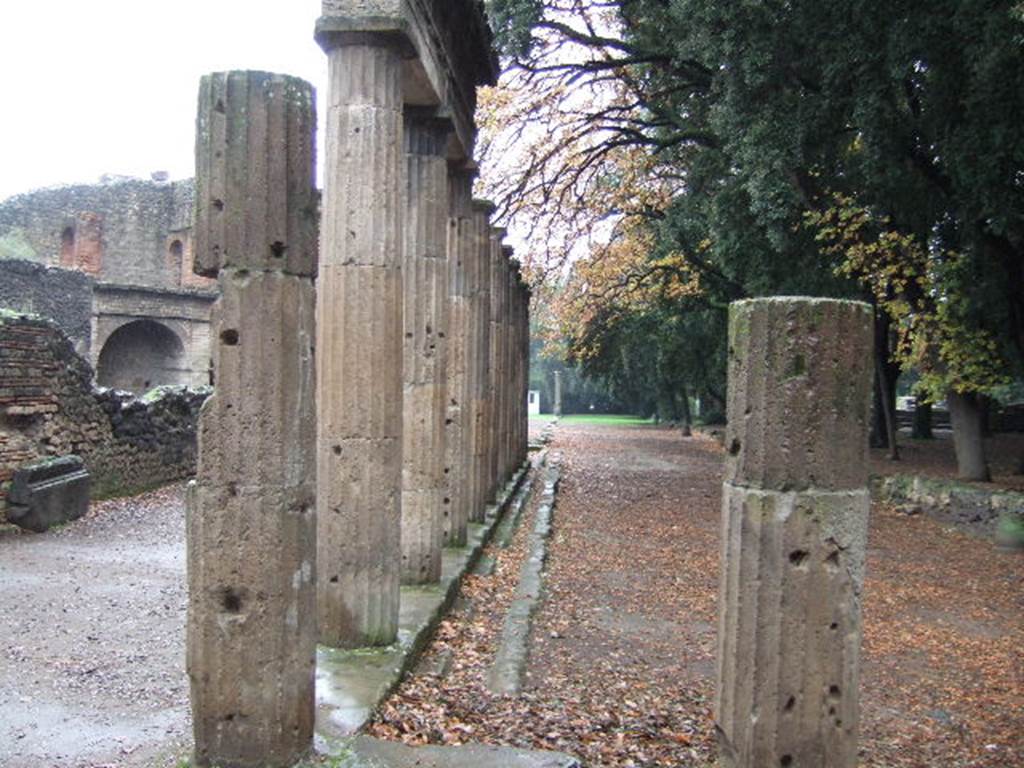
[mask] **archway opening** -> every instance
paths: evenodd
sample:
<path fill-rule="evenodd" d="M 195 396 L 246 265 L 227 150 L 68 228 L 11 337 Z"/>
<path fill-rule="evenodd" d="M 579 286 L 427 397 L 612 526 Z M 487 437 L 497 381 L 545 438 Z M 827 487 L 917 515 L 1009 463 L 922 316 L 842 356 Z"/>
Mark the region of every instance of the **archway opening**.
<path fill-rule="evenodd" d="M 119 327 L 107 340 L 100 353 L 97 368 L 97 381 L 99 385 L 130 391 L 138 395 L 158 386 L 169 385 L 183 385 L 189 383 L 189 373 L 186 366 L 184 346 L 178 336 L 166 326 L 152 320 L 138 320 Z"/>
<path fill-rule="evenodd" d="M 69 267 L 74 265 L 75 255 L 75 233 L 73 227 L 67 226 L 62 230 L 61 237 L 60 264 L 65 267 Z"/>

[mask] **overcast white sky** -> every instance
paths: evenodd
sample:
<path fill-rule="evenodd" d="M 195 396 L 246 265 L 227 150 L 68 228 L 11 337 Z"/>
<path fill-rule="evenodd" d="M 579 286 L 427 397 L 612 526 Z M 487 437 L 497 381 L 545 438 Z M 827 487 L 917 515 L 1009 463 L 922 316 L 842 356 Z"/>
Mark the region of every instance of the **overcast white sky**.
<path fill-rule="evenodd" d="M 232 69 L 261 69 L 303 77 L 323 91 L 326 83 L 326 58 L 313 39 L 313 27 L 321 6 L 320 0 L 5 0 L 0 3 L 0 76 L 4 85 L 0 121 L 0 200 L 30 189 L 72 182 L 95 182 L 104 172 L 147 177 L 152 171 L 167 170 L 174 179 L 193 174 L 194 125 L 199 77 L 205 73 Z"/>

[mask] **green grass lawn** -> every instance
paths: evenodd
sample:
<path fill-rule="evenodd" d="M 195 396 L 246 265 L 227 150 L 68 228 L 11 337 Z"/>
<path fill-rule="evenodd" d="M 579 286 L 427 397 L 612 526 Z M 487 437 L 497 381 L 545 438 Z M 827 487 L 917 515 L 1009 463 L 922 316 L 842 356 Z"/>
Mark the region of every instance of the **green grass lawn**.
<path fill-rule="evenodd" d="M 646 419 L 630 415 L 606 414 L 568 414 L 561 418 L 561 422 L 617 426 L 643 425 L 652 423 L 651 419 Z M 542 414 L 529 416 L 531 422 L 542 423 L 553 420 L 554 416 L 550 414 Z"/>

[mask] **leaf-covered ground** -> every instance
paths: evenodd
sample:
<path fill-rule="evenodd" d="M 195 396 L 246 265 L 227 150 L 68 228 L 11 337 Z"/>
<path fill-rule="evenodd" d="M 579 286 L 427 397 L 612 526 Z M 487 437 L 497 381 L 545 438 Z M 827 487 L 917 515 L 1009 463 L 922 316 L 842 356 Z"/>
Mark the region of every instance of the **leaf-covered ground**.
<path fill-rule="evenodd" d="M 524 551 L 524 526 L 510 549 L 499 552 L 496 575 L 469 578 L 457 611 L 445 622 L 419 670 L 386 702 L 371 733 L 412 743 L 459 743 L 477 741 L 562 750 L 576 754 L 588 766 L 706 766 L 714 764 L 711 707 L 713 692 L 721 453 L 713 439 L 681 439 L 674 429 L 561 424 L 552 447 L 564 453 L 563 474 L 547 571 L 547 595 L 535 621 L 527 691 L 520 697 L 492 697 L 484 684 Z M 864 657 L 862 671 L 862 766 L 878 767 L 1007 768 L 1024 764 L 1024 580 L 1024 556 L 996 552 L 988 542 L 948 530 L 924 516 L 908 518 L 878 506 L 873 510 L 865 601 Z M 450 672 L 440 677 L 436 672 L 450 656 Z"/>

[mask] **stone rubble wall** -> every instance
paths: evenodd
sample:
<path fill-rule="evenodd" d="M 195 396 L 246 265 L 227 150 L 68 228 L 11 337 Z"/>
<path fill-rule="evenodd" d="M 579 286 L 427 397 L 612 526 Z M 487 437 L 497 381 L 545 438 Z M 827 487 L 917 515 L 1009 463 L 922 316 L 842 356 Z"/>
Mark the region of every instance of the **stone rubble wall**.
<path fill-rule="evenodd" d="M 54 322 L 39 317 L 2 311 L 0 315 L 0 519 L 4 519 L 7 487 L 17 468 L 42 458 L 74 454 L 81 456 L 92 475 L 94 497 L 129 494 L 194 474 L 196 463 L 196 424 L 199 410 L 210 390 L 160 387 L 140 399 L 123 392 L 92 387 L 93 371 Z"/>
<path fill-rule="evenodd" d="M 23 313 L 40 315 L 54 319 L 63 332 L 71 339 L 80 354 L 86 355 L 90 353 L 94 279 L 82 272 L 45 266 L 28 260 L 0 258 L 0 307 Z"/>
<path fill-rule="evenodd" d="M 977 531 L 985 535 L 994 533 L 999 520 L 1005 513 L 1015 513 L 1024 520 L 1024 493 L 1009 491 L 995 491 L 954 480 L 910 475 L 895 475 L 872 478 L 872 495 L 880 501 L 896 505 L 909 514 L 923 512 L 940 521 Z"/>

